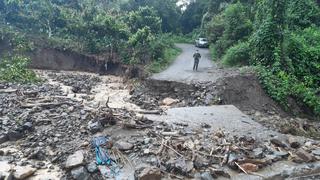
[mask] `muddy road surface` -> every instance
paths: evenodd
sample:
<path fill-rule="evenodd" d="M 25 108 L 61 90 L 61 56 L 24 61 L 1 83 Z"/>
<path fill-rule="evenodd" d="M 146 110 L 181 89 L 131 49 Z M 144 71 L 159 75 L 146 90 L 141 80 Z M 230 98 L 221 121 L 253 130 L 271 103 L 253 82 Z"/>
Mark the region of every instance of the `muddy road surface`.
<path fill-rule="evenodd" d="M 186 83 L 206 82 L 211 81 L 215 81 L 222 77 L 232 76 L 235 72 L 229 69 L 227 70 L 220 68 L 214 63 L 212 62 L 209 51 L 208 49 L 198 48 L 191 44 L 175 44 L 178 48 L 182 49 L 182 52 L 168 69 L 160 73 L 153 75 L 150 79 L 161 80 L 174 81 Z M 202 57 L 201 57 L 198 69 L 198 71 L 193 71 L 193 63 L 194 65 L 193 55 L 196 51 L 198 49 Z"/>

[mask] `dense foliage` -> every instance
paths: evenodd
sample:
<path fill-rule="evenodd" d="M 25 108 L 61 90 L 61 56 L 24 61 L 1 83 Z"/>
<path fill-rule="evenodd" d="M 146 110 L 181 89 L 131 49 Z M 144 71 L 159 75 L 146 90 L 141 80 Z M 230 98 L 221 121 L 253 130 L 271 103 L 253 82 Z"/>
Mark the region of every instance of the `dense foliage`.
<path fill-rule="evenodd" d="M 319 38 L 320 30 L 320 14 L 319 1 L 313 0 L 235 0 L 205 0 L 203 1 L 196 1 L 187 9 L 182 17 L 188 16 L 189 12 L 197 13 L 196 8 L 205 3 L 207 8 L 201 9 L 202 19 L 196 22 L 191 18 L 189 24 L 195 23 L 195 28 L 200 28 L 202 32 L 206 32 L 208 38 L 212 44 L 210 48 L 214 58 L 222 59 L 222 63 L 228 66 L 234 66 L 250 64 L 256 66 L 257 71 L 263 85 L 268 93 L 276 100 L 289 110 L 290 108 L 288 102 L 293 98 L 306 109 L 320 116 L 320 44 Z M 192 17 L 198 17 L 200 14 L 192 14 Z"/>
<path fill-rule="evenodd" d="M 2 58 L 1 62 L 0 63 L 0 81 L 18 82 L 21 83 L 30 83 L 39 81 L 38 77 L 36 75 L 33 71 L 28 69 L 27 67 L 31 60 L 27 57 L 19 55 L 15 55 L 13 56 L 9 56 Z"/>
<path fill-rule="evenodd" d="M 180 30 L 178 21 L 181 13 L 174 0 L 156 1 L 142 1 L 120 0 L 107 1 L 95 0 L 69 1 L 71 0 L 39 0 L 31 1 L 9 0 L 0 0 L 0 23 L 4 24 L 0 26 L 0 30 L 4 31 L 14 31 L 22 34 L 26 34 L 29 41 L 39 44 L 64 50 L 69 50 L 81 53 L 98 55 L 115 54 L 126 63 L 135 64 L 148 64 L 154 61 L 159 61 L 164 62 L 163 57 L 165 56 L 166 48 L 173 48 L 173 43 L 165 32 L 177 32 Z M 17 38 L 15 36 L 11 36 L 13 40 Z"/>

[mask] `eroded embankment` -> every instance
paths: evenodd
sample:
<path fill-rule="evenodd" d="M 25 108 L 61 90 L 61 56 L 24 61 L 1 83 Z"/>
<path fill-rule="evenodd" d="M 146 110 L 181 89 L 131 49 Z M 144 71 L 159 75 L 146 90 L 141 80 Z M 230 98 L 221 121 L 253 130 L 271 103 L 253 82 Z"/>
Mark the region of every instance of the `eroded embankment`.
<path fill-rule="evenodd" d="M 62 49 L 47 47 L 44 45 L 36 45 L 35 49 L 26 53 L 25 53 L 31 60 L 29 67 L 35 69 L 51 70 L 66 71 L 77 71 L 90 72 L 102 74 L 115 75 L 125 75 L 131 78 L 141 77 L 143 71 L 138 68 L 140 67 L 134 67 L 123 64 L 117 55 L 113 54 L 106 54 L 99 56 L 90 55 Z M 4 55 L 9 54 L 13 52 L 13 48 L 8 40 L 0 40 L 0 57 Z"/>
<path fill-rule="evenodd" d="M 256 121 L 271 129 L 276 130 L 282 133 L 309 137 L 319 139 L 320 131 L 320 127 L 319 123 L 310 120 L 310 115 L 304 108 L 293 101 L 289 104 L 290 108 L 290 111 L 284 111 L 281 106 L 274 101 L 269 97 L 261 86 L 257 77 L 252 74 L 237 75 L 221 78 L 214 82 L 187 84 L 179 82 L 149 79 L 135 87 L 132 93 L 131 101 L 144 109 L 159 109 L 168 108 L 165 106 L 176 107 L 190 107 L 199 106 L 222 105 L 233 105 L 252 118 Z M 300 116 L 293 115 L 298 113 Z"/>
<path fill-rule="evenodd" d="M 136 88 L 135 96 L 132 99 L 144 101 L 147 99 L 163 99 L 168 97 L 176 99 L 179 99 L 178 106 L 188 106 L 211 105 L 217 104 L 230 105 L 230 104 L 234 105 L 243 111 L 249 111 L 254 110 L 264 112 L 274 112 L 283 115 L 287 115 L 276 102 L 273 101 L 264 91 L 260 85 L 258 79 L 252 74 L 248 74 L 244 75 L 238 75 L 224 78 L 220 78 L 217 82 L 208 82 L 191 84 L 187 84 L 179 82 L 149 79 Z"/>

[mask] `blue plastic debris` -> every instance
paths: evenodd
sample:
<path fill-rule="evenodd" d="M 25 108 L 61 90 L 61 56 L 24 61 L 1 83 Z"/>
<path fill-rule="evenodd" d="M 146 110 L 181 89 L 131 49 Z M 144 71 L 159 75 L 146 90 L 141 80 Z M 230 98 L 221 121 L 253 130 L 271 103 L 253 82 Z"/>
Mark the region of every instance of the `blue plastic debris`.
<path fill-rule="evenodd" d="M 92 146 L 94 147 L 96 156 L 96 164 L 99 165 L 107 165 L 110 170 L 110 174 L 102 174 L 107 177 L 113 176 L 116 177 L 119 173 L 120 169 L 116 163 L 110 156 L 107 149 L 105 148 L 104 148 L 110 140 L 108 137 L 104 136 L 100 136 L 98 137 L 94 137 L 92 141 Z"/>

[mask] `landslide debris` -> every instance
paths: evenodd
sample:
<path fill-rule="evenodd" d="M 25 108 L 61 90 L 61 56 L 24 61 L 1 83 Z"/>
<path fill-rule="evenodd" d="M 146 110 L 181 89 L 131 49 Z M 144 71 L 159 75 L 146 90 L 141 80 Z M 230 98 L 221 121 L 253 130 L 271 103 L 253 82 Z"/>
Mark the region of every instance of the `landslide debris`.
<path fill-rule="evenodd" d="M 257 173 L 267 167 L 279 161 L 291 161 L 297 163 L 308 163 L 320 160 L 320 145 L 318 141 L 291 139 L 280 139 L 272 136 L 267 142 L 260 142 L 250 136 L 234 136 L 231 132 L 227 132 L 222 129 L 215 131 L 211 129 L 212 125 L 206 124 L 199 128 L 191 127 L 187 124 L 178 123 L 172 124 L 150 120 L 138 113 L 124 108 L 109 108 L 106 104 L 100 105 L 89 99 L 81 100 L 68 96 L 61 88 L 59 84 L 50 84 L 45 82 L 37 85 L 23 85 L 7 83 L 0 83 L 0 178 L 7 177 L 12 175 L 19 179 L 43 175 L 55 179 L 105 179 L 119 177 L 136 177 L 142 179 L 157 179 L 168 177 L 181 179 L 190 178 L 202 178 L 207 179 L 221 177 L 229 178 L 233 175 L 229 172 L 238 173 Z M 96 151 L 92 144 L 93 138 L 102 136 L 107 137 L 108 141 L 103 147 L 109 158 L 113 160 L 116 167 L 96 164 Z M 89 87 L 87 86 L 88 80 L 82 77 L 71 78 L 70 82 L 78 81 L 81 93 L 91 93 L 87 90 L 100 83 L 98 79 Z M 181 103 L 177 97 L 169 98 L 161 98 L 161 103 L 165 105 L 172 105 Z M 139 113 L 160 113 L 162 111 L 151 111 L 145 110 Z M 50 77 L 57 78 L 61 74 L 55 74 Z"/>
<path fill-rule="evenodd" d="M 101 80 L 99 77 L 91 75 L 85 74 L 72 74 L 68 73 L 64 74 L 58 73 L 60 74 L 54 73 L 49 73 L 48 76 L 54 80 L 64 84 L 64 85 L 73 87 L 72 88 L 72 92 L 75 93 L 82 93 L 91 94 L 91 92 L 92 88 L 96 86 L 97 84 L 101 82 Z"/>

